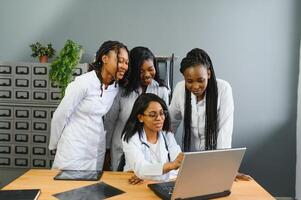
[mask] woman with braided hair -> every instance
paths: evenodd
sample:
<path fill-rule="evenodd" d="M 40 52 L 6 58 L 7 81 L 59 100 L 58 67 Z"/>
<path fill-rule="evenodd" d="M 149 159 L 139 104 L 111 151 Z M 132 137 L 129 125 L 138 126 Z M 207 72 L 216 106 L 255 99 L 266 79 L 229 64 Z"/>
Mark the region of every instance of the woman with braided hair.
<path fill-rule="evenodd" d="M 182 61 L 180 71 L 184 76 L 184 81 L 180 82 L 176 85 L 171 103 L 169 107 L 172 124 L 172 131 L 175 132 L 182 119 L 184 120 L 183 149 L 185 152 L 192 151 L 213 150 L 218 149 L 231 148 L 234 106 L 231 85 L 227 82 L 220 79 L 216 79 L 211 59 L 205 51 L 201 49 L 195 48 L 190 51 Z"/>
<path fill-rule="evenodd" d="M 106 41 L 101 46 L 97 52 L 95 62 L 90 65 L 92 70 L 78 77 L 66 87 L 65 95 L 55 112 L 52 119 L 50 140 L 49 145 L 49 150 L 57 149 L 53 165 L 53 168 L 69 170 L 102 170 L 106 147 L 105 134 L 103 123 L 103 117 L 110 108 L 119 89 L 119 85 L 127 81 L 125 79 L 128 69 L 128 51 L 125 45 L 117 41 Z"/>
<path fill-rule="evenodd" d="M 223 80 L 216 78 L 211 59 L 207 53 L 201 49 L 195 48 L 187 53 L 186 57 L 182 59 L 180 71 L 184 76 L 184 81 L 178 83 L 175 88 L 169 109 L 171 121 L 171 128 L 174 133 L 182 120 L 184 120 L 183 147 L 184 151 L 198 151 L 231 148 L 233 125 L 233 120 L 234 106 L 232 93 L 232 89 L 229 83 Z M 251 180 L 252 178 L 248 175 L 242 173 L 238 173 L 235 180 Z"/>

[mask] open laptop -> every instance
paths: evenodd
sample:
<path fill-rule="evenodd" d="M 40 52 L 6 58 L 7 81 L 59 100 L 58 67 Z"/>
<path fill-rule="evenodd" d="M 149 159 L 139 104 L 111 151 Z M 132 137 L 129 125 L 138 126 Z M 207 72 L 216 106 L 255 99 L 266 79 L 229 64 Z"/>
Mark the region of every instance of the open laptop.
<path fill-rule="evenodd" d="M 208 199 L 221 197 L 229 195 L 234 180 L 236 176 L 246 149 L 247 148 L 236 148 L 230 149 L 195 152 L 184 153 L 184 157 L 181 168 L 180 167 L 176 181 L 162 183 L 148 184 L 148 187 L 154 191 L 157 195 L 163 199 Z"/>

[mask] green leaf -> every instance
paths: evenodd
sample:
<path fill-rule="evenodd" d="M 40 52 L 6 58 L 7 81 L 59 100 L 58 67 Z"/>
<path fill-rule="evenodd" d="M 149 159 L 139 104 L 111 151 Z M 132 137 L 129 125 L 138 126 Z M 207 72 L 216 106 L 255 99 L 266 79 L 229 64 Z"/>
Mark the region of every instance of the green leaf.
<path fill-rule="evenodd" d="M 64 46 L 57 57 L 55 59 L 50 66 L 50 72 L 49 76 L 51 81 L 55 83 L 61 87 L 61 97 L 63 97 L 67 86 L 71 81 L 72 79 L 72 75 L 74 72 L 76 67 L 79 63 L 80 59 L 80 54 L 82 47 L 76 43 L 71 40 L 67 40 Z"/>

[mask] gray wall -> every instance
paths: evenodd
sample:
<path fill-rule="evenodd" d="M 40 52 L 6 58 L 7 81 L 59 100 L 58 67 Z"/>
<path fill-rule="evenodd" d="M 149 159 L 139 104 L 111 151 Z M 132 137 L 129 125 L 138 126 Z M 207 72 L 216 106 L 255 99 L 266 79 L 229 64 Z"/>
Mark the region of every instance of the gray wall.
<path fill-rule="evenodd" d="M 0 5 L 0 61 L 37 61 L 30 57 L 31 52 L 28 45 L 37 41 L 45 42 L 52 42 L 56 49 L 62 48 L 64 41 L 70 38 L 83 45 L 86 51 L 83 61 L 90 61 L 94 53 L 104 40 L 113 39 L 119 40 L 125 43 L 131 48 L 137 45 L 144 45 L 150 47 L 155 54 L 164 56 L 173 53 L 178 57 L 175 73 L 175 83 L 183 78 L 177 69 L 180 61 L 187 51 L 195 47 L 201 47 L 208 52 L 214 63 L 217 76 L 230 82 L 233 88 L 235 104 L 235 116 L 233 140 L 233 146 L 237 147 L 246 146 L 248 149 L 240 171 L 250 174 L 264 187 L 275 196 L 294 196 L 296 148 L 296 138 L 295 133 L 298 66 L 298 59 L 300 32 L 300 4 L 298 0 L 192 0 L 188 1 L 172 0 L 161 1 L 131 0 L 124 1 L 68 0 L 29 0 L 25 1 L 11 0 L 1 0 Z"/>

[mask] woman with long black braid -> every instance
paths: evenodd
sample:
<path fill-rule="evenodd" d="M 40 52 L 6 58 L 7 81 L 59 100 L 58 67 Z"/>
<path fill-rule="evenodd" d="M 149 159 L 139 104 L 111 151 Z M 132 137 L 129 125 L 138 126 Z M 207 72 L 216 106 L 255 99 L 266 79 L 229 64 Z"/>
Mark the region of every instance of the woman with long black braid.
<path fill-rule="evenodd" d="M 172 131 L 175 132 L 182 119 L 184 119 L 183 148 L 185 152 L 192 151 L 213 150 L 218 149 L 231 148 L 233 125 L 234 104 L 233 102 L 232 89 L 229 83 L 220 79 L 216 79 L 211 59 L 207 53 L 201 49 L 195 48 L 190 51 L 182 61 L 180 71 L 184 76 L 184 81 L 178 83 L 175 88 L 171 103 L 169 108 L 172 127 Z M 235 179 L 248 180 L 252 179 L 250 176 L 242 173 L 238 173 Z"/>
<path fill-rule="evenodd" d="M 53 168 L 73 170 L 102 170 L 106 146 L 106 136 L 103 125 L 103 117 L 110 108 L 119 89 L 119 83 L 125 82 L 124 78 L 128 69 L 128 51 L 126 46 L 117 41 L 107 41 L 102 44 L 97 53 L 95 62 L 91 64 L 92 71 L 86 73 L 78 77 L 72 82 L 68 86 L 65 92 L 65 95 L 55 112 L 52 119 L 49 149 L 57 149 L 55 159 L 53 164 Z"/>
<path fill-rule="evenodd" d="M 184 119 L 183 148 L 185 152 L 190 151 L 212 150 L 216 149 L 231 148 L 234 106 L 231 85 L 227 82 L 220 79 L 216 79 L 211 59 L 205 51 L 201 49 L 195 48 L 190 51 L 182 61 L 180 70 L 186 80 L 179 82 L 175 88 L 172 100 L 169 107 L 172 125 L 172 131 L 175 132 L 181 120 Z"/>

